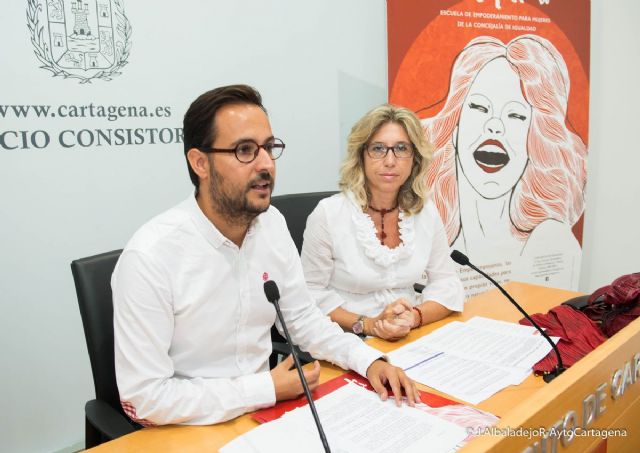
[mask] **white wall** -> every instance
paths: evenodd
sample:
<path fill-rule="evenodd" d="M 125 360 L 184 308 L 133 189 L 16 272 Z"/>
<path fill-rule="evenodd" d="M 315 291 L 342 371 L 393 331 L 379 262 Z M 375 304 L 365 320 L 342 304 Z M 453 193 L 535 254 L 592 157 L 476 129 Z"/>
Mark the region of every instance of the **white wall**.
<path fill-rule="evenodd" d="M 580 291 L 590 292 L 609 283 L 618 275 L 640 271 L 640 145 L 638 141 L 640 93 L 638 82 L 640 71 L 640 35 L 637 30 L 640 17 L 640 3 L 636 0 L 592 0 L 590 139 L 589 148 L 587 198 Z"/>
<path fill-rule="evenodd" d="M 123 1 L 133 29 L 131 57 L 122 74 L 110 82 L 98 81 L 84 85 L 50 76 L 34 58 L 25 19 L 25 1 L 4 6 L 0 21 L 2 60 L 0 67 L 0 104 L 126 104 L 151 103 L 174 106 L 174 115 L 162 126 L 181 126 L 181 116 L 192 99 L 208 89 L 228 83 L 251 83 L 261 91 L 272 120 L 274 131 L 288 146 L 278 163 L 277 193 L 335 189 L 345 136 L 351 124 L 370 108 L 386 100 L 386 17 L 384 0 L 328 0 L 313 2 L 295 0 L 173 1 L 136 2 Z M 191 189 L 180 145 L 88 149 L 0 150 L 0 160 L 0 337 L 3 351 L 0 378 L 0 452 L 53 452 L 79 443 L 84 437 L 84 403 L 94 395 L 88 357 L 69 264 L 73 259 L 122 247 L 134 231 L 147 219 L 185 198 Z M 58 128 L 62 119 L 27 122 L 0 118 L 0 130 Z M 78 120 L 75 127 L 89 127 L 87 120 Z M 118 127 L 126 127 L 126 121 L 117 121 Z M 112 125 L 103 121 L 99 127 Z"/>
<path fill-rule="evenodd" d="M 134 230 L 148 218 L 185 197 L 190 187 L 179 145 L 164 148 L 63 150 L 0 152 L 0 291 L 2 356 L 0 430 L 0 450 L 14 452 L 55 451 L 80 442 L 83 437 L 83 404 L 93 396 L 92 378 L 69 266 L 72 259 L 122 247 Z M 327 0 L 320 2 L 246 0 L 230 2 L 182 1 L 179 8 L 167 0 L 153 2 L 156 12 L 149 14 L 147 3 L 130 1 L 124 3 L 133 27 L 134 41 L 130 63 L 119 78 L 78 88 L 78 97 L 117 102 L 142 92 L 179 106 L 172 119 L 178 126 L 181 113 L 197 94 L 218 85 L 240 81 L 253 84 L 262 91 L 276 132 L 288 143 L 285 155 L 278 162 L 278 193 L 334 189 L 338 166 L 348 128 L 364 111 L 386 99 L 386 67 L 385 2 L 381 0 Z M 628 88 L 637 84 L 640 5 L 636 0 L 593 0 L 592 27 L 590 156 L 581 289 L 589 292 L 620 274 L 639 270 L 640 243 L 639 238 L 640 154 L 633 131 L 637 130 L 635 106 L 640 105 L 640 90 Z M 2 53 L 0 103 L 20 102 L 15 93 L 28 91 L 29 100 L 58 103 L 56 87 L 69 87 L 75 82 L 54 80 L 36 65 L 24 24 L 24 3 L 14 2 L 0 14 Z M 165 24 L 149 20 L 172 16 Z M 147 80 L 137 86 L 130 80 Z"/>

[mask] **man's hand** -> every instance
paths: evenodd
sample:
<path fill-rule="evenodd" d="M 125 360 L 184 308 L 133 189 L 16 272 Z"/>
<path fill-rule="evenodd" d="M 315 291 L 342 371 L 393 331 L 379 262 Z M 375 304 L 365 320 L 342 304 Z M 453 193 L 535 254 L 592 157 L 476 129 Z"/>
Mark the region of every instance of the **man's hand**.
<path fill-rule="evenodd" d="M 299 396 L 304 392 L 303 387 L 296 369 L 290 370 L 294 363 L 293 358 L 290 354 L 274 368 L 270 372 L 275 387 L 276 401 L 286 400 L 295 398 Z M 314 361 L 313 368 L 303 368 L 303 372 L 308 384 L 309 390 L 312 391 L 317 387 L 320 374 L 320 365 L 318 361 Z"/>
<path fill-rule="evenodd" d="M 387 385 L 392 389 L 397 406 L 401 405 L 402 392 L 403 388 L 410 406 L 414 406 L 416 402 L 420 402 L 420 396 L 414 381 L 407 377 L 403 370 L 388 363 L 380 359 L 378 359 L 371 364 L 366 372 L 367 378 L 374 389 L 380 396 L 383 401 L 386 401 L 389 395 L 388 391 L 386 387 Z"/>

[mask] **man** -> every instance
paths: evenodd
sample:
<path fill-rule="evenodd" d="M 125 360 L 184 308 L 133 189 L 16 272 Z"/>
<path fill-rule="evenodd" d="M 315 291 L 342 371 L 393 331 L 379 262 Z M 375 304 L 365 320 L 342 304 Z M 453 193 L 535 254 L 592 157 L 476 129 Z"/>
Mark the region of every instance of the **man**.
<path fill-rule="evenodd" d="M 280 287 L 282 311 L 294 341 L 313 355 L 366 375 L 383 400 L 387 398 L 385 383 L 391 387 L 398 403 L 403 388 L 411 405 L 418 398 L 415 386 L 402 371 L 381 360 L 381 354 L 363 343 L 355 336 L 344 332 L 319 312 L 306 288 L 297 251 L 281 214 L 269 204 L 275 178 L 275 162 L 285 145 L 274 136 L 259 94 L 249 86 L 235 85 L 209 91 L 194 101 L 184 117 L 184 147 L 191 179 L 196 189 L 195 194 L 177 206 L 153 219 L 137 231 L 124 250 L 113 274 L 115 360 L 117 381 L 123 408 L 132 419 L 142 424 L 212 424 L 301 395 L 302 385 L 289 357 L 269 372 L 268 359 L 271 352 L 270 329 L 275 320 L 275 309 L 264 297 L 263 282 L 272 278 Z M 318 383 L 320 365 L 316 362 L 304 372 L 312 390 Z"/>

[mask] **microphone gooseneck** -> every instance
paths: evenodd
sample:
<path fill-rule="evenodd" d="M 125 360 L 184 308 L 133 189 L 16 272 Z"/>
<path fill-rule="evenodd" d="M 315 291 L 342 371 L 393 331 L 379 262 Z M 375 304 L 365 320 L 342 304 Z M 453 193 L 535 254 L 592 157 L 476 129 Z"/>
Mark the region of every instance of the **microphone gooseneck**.
<path fill-rule="evenodd" d="M 492 284 L 498 288 L 501 292 L 541 334 L 552 347 L 557 357 L 557 365 L 555 371 L 548 374 L 545 374 L 543 378 L 545 382 L 549 382 L 565 371 L 561 356 L 556 344 L 551 339 L 548 335 L 529 315 L 506 291 L 505 289 L 490 276 L 474 265 L 472 264 L 467 256 L 458 250 L 453 250 L 450 256 L 457 264 L 470 267 L 489 280 Z"/>
<path fill-rule="evenodd" d="M 268 301 L 275 306 L 278 318 L 282 326 L 287 341 L 291 349 L 291 353 L 303 387 L 304 393 L 308 402 L 324 448 L 325 452 L 330 453 L 330 448 L 321 423 L 305 377 L 298 357 L 281 312 L 279 304 L 280 294 L 277 284 L 272 280 L 267 280 L 263 286 L 265 295 Z"/>

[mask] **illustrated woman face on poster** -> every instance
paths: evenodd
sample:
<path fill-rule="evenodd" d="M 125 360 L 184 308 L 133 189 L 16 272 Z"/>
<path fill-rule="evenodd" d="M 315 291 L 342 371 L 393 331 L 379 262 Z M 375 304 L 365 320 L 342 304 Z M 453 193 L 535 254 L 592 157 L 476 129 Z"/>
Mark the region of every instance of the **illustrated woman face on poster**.
<path fill-rule="evenodd" d="M 487 199 L 493 199 L 503 196 L 512 190 L 521 178 L 528 162 L 527 141 L 531 120 L 532 107 L 524 97 L 520 88 L 520 79 L 507 60 L 500 57 L 486 64 L 477 74 L 461 107 L 459 120 L 452 134 L 452 142 L 457 151 L 457 160 L 462 174 L 477 193 Z"/>
<path fill-rule="evenodd" d="M 471 256 L 489 256 L 496 247 L 516 255 L 535 255 L 540 250 L 556 249 L 567 254 L 579 254 L 580 248 L 570 229 L 583 213 L 587 149 L 582 139 L 568 128 L 566 119 L 570 84 L 567 68 L 562 56 L 548 40 L 536 35 L 522 35 L 505 44 L 496 38 L 485 36 L 473 39 L 455 59 L 452 70 L 448 97 L 442 110 L 434 117 L 423 120 L 426 138 L 435 145 L 434 158 L 428 178 L 452 246 L 468 252 Z"/>

